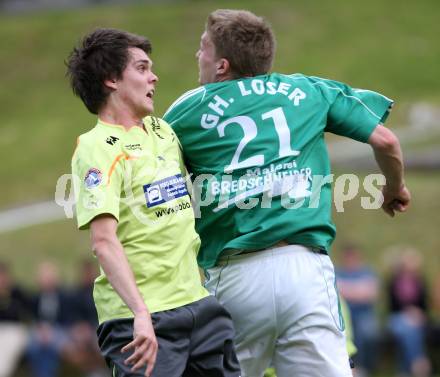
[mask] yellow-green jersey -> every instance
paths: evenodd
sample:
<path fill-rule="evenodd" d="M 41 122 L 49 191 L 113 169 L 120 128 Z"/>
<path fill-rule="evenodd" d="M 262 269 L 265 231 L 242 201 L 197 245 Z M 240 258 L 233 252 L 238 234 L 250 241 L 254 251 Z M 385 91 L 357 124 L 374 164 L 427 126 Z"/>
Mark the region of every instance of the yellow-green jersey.
<path fill-rule="evenodd" d="M 350 311 L 344 298 L 339 295 L 339 300 L 341 308 L 341 312 L 345 325 L 345 331 L 346 343 L 347 351 L 350 357 L 351 357 L 356 354 L 357 350 L 357 349 L 354 343 L 354 338 L 353 334 L 351 316 Z"/>
<path fill-rule="evenodd" d="M 127 131 L 124 127 L 105 123 L 99 120 L 92 130 L 80 136 L 72 161 L 78 227 L 85 230 L 95 217 L 102 214 L 110 214 L 118 220 L 117 235 L 123 247 L 138 287 L 151 313 L 176 308 L 198 300 L 209 295 L 201 285 L 196 260 L 200 244 L 200 239 L 194 228 L 194 215 L 187 189 L 185 172 L 180 153 L 178 139 L 165 121 L 154 117 L 145 117 L 144 122 L 145 129 L 135 125 Z M 132 312 L 113 289 L 102 270 L 100 276 L 95 280 L 94 297 L 100 323 L 108 320 L 133 317 Z"/>

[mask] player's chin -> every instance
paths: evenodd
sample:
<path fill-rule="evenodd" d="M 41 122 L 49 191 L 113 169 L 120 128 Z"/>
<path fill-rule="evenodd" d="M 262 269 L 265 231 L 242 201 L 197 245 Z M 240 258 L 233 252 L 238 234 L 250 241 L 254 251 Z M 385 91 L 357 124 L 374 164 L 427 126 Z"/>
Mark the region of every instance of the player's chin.
<path fill-rule="evenodd" d="M 150 100 L 145 104 L 144 109 L 145 112 L 147 116 L 148 115 L 154 112 L 154 104 L 152 100 Z"/>

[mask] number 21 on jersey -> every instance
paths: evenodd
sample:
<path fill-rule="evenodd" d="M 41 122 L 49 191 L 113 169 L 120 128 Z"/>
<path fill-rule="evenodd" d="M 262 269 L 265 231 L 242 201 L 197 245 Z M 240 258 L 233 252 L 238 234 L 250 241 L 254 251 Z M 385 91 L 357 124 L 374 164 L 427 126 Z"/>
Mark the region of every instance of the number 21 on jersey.
<path fill-rule="evenodd" d="M 240 156 L 247 144 L 257 136 L 257 126 L 254 120 L 248 116 L 237 116 L 224 121 L 217 126 L 217 130 L 221 138 L 225 137 L 225 129 L 227 125 L 237 124 L 243 131 L 244 135 L 240 141 L 236 149 L 230 164 L 226 165 L 224 169 L 224 173 L 230 173 L 235 170 L 264 165 L 265 161 L 264 155 L 262 154 L 255 155 L 240 161 Z M 300 152 L 291 148 L 291 136 L 287 121 L 282 107 L 278 107 L 261 115 L 262 120 L 272 120 L 279 142 L 278 156 L 281 158 L 291 156 L 298 156 Z"/>

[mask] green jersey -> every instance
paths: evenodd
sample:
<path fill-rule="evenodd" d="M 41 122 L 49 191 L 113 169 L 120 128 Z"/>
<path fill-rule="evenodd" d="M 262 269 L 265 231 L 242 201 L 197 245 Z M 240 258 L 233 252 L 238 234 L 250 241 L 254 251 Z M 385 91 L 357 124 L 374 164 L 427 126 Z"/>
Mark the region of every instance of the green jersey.
<path fill-rule="evenodd" d="M 117 235 L 123 247 L 140 292 L 151 312 L 169 310 L 196 301 L 209 295 L 201 285 L 196 259 L 200 241 L 194 227 L 194 217 L 185 182 L 185 172 L 182 162 L 177 138 L 167 123 L 157 118 L 147 117 L 144 121 L 145 129 L 135 126 L 126 131 L 125 127 L 112 125 L 99 121 L 91 131 L 80 136 L 72 161 L 72 165 L 75 187 L 77 220 L 80 229 L 88 228 L 92 219 L 101 214 L 110 214 L 118 220 Z M 100 323 L 108 320 L 133 317 L 131 311 L 111 286 L 102 270 L 95 282 L 94 297 Z"/>
<path fill-rule="evenodd" d="M 338 82 L 300 74 L 286 75 L 275 73 L 254 77 L 208 84 L 186 93 L 173 103 L 164 116 L 179 137 L 187 164 L 194 175 L 194 188 L 201 207 L 196 209 L 196 215 L 201 214 L 195 225 L 203 241 L 198 262 L 204 268 L 212 267 L 225 249 L 256 250 L 269 247 L 281 241 L 328 250 L 335 236 L 335 228 L 331 218 L 331 196 L 330 163 L 324 139 L 326 131 L 366 142 L 377 125 L 385 121 L 392 103 L 390 99 L 372 91 L 355 89 Z"/>

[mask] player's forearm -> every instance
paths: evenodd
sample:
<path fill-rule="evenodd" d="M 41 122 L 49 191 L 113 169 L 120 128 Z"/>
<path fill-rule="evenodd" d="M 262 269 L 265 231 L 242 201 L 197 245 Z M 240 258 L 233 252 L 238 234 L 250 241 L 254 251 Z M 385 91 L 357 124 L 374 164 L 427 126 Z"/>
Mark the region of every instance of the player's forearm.
<path fill-rule="evenodd" d="M 394 191 L 398 191 L 404 184 L 404 174 L 403 159 L 400 144 L 396 136 L 389 130 L 382 126 L 378 126 L 369 139 L 369 144 L 372 146 L 376 160 L 380 168 L 386 179 L 386 184 L 389 190 Z"/>
<path fill-rule="evenodd" d="M 403 167 L 402 156 L 400 148 L 395 147 L 387 151 L 383 151 L 375 149 L 374 152 L 376 160 L 380 168 L 386 179 L 386 184 L 391 191 L 396 191 L 400 189 L 404 184 L 404 172 Z"/>
<path fill-rule="evenodd" d="M 111 236 L 105 237 L 106 236 L 93 240 L 93 249 L 106 276 L 112 286 L 121 298 L 134 314 L 148 313 L 148 309 L 137 287 L 133 273 L 130 267 L 122 246 L 117 238 Z"/>

